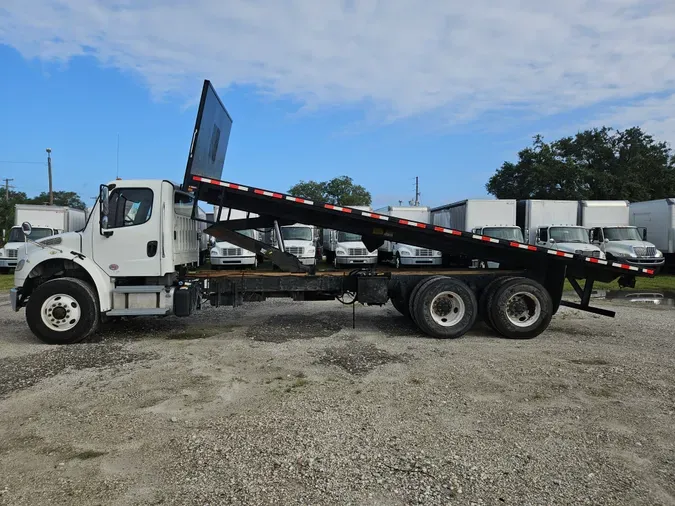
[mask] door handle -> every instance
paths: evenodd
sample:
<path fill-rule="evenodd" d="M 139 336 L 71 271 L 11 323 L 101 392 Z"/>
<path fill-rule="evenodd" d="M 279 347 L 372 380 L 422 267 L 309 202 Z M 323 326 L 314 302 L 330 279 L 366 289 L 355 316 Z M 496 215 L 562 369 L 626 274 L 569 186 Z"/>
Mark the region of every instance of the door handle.
<path fill-rule="evenodd" d="M 147 256 L 149 257 L 153 257 L 157 254 L 158 246 L 158 241 L 149 241 L 147 244 Z"/>

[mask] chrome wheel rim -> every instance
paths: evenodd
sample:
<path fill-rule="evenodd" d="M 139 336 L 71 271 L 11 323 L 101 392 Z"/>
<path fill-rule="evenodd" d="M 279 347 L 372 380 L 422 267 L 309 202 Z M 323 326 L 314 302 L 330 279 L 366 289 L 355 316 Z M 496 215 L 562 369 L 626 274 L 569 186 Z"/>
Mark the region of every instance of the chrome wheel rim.
<path fill-rule="evenodd" d="M 541 304 L 538 298 L 534 295 L 528 292 L 518 292 L 509 297 L 506 303 L 506 314 L 507 318 L 512 325 L 523 328 L 528 327 L 540 319 L 541 313 Z"/>
<path fill-rule="evenodd" d="M 434 322 L 443 327 L 450 327 L 456 325 L 464 318 L 466 311 L 466 306 L 462 298 L 455 292 L 449 291 L 445 291 L 436 295 L 433 299 L 430 305 L 430 313 Z"/>

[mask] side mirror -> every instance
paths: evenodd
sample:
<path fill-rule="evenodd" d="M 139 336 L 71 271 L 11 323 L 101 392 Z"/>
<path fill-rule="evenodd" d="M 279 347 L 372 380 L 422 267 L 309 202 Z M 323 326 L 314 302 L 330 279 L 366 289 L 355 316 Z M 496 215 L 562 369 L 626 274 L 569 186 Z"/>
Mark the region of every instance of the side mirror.
<path fill-rule="evenodd" d="M 605 238 L 604 241 L 605 243 L 609 243 L 610 242 L 608 238 Z"/>
<path fill-rule="evenodd" d="M 109 236 L 111 232 L 105 233 L 104 230 L 108 229 L 109 217 L 108 219 L 109 211 L 109 188 L 105 185 L 101 185 L 99 195 L 99 204 L 100 214 L 99 218 L 100 230 L 101 235 Z"/>
<path fill-rule="evenodd" d="M 22 231 L 25 237 L 29 237 L 31 235 L 32 231 L 32 227 L 29 222 L 23 222 L 21 226 Z"/>
<path fill-rule="evenodd" d="M 551 238 L 550 237 L 548 242 L 551 244 L 554 244 L 555 243 L 555 239 Z"/>

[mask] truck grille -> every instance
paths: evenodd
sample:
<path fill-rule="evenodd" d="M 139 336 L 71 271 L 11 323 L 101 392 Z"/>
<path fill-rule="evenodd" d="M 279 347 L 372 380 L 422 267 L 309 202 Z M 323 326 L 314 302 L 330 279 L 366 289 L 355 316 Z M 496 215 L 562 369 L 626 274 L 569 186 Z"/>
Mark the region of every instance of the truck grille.
<path fill-rule="evenodd" d="M 427 249 L 416 249 L 416 256 L 419 257 L 432 257 L 433 255 L 433 250 Z"/>
<path fill-rule="evenodd" d="M 8 249 L 7 252 L 7 256 L 10 258 L 17 258 L 18 254 L 18 250 L 16 249 Z"/>
<path fill-rule="evenodd" d="M 580 250 L 575 250 L 575 254 L 591 257 L 598 258 L 600 257 L 600 251 Z"/>
<path fill-rule="evenodd" d="M 369 253 L 368 252 L 365 248 L 349 248 L 348 251 L 348 255 L 351 256 L 365 256 Z"/>
<path fill-rule="evenodd" d="M 291 246 L 286 248 L 286 252 L 291 254 L 294 255 L 303 255 L 304 253 L 304 247 Z"/>
<path fill-rule="evenodd" d="M 656 248 L 654 247 L 634 247 L 634 252 L 637 257 L 654 257 L 656 254 Z"/>
<path fill-rule="evenodd" d="M 223 256 L 241 256 L 242 254 L 242 249 L 240 248 L 225 248 L 221 251 L 223 251 Z"/>

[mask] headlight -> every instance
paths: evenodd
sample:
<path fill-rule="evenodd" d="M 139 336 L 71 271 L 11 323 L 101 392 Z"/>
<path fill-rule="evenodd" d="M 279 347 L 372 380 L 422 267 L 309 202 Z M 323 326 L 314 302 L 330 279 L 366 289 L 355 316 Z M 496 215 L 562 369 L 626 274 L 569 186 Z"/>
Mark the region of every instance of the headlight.
<path fill-rule="evenodd" d="M 410 251 L 406 250 L 399 250 L 399 254 L 402 256 L 410 256 Z"/>
<path fill-rule="evenodd" d="M 336 254 L 339 256 L 343 256 L 347 255 L 346 251 L 343 249 L 338 248 L 336 251 Z"/>
<path fill-rule="evenodd" d="M 15 272 L 17 272 L 21 271 L 25 264 L 25 260 L 23 259 L 21 259 L 17 264 L 15 268 Z"/>
<path fill-rule="evenodd" d="M 218 249 L 215 248 L 211 250 L 210 254 L 214 256 L 218 256 L 219 254 L 219 253 Z"/>
<path fill-rule="evenodd" d="M 0 248 L 0 257 L 4 257 L 5 255 L 4 249 Z"/>
<path fill-rule="evenodd" d="M 439 251 L 434 251 L 434 256 L 441 256 L 442 253 Z"/>
<path fill-rule="evenodd" d="M 660 258 L 663 257 L 663 253 L 659 250 L 656 250 L 655 256 L 656 258 Z"/>
<path fill-rule="evenodd" d="M 308 247 L 306 251 L 307 255 L 314 255 L 315 253 L 315 248 L 313 247 Z"/>

